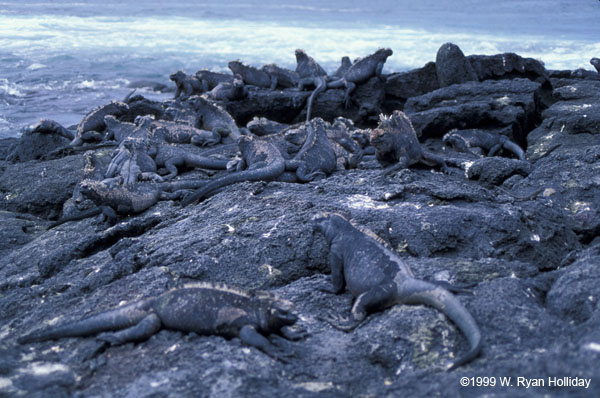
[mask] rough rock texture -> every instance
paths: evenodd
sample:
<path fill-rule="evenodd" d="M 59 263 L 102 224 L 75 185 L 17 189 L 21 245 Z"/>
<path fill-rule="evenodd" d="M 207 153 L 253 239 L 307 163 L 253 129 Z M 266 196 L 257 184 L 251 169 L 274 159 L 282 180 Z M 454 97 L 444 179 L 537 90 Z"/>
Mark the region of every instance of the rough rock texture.
<path fill-rule="evenodd" d="M 438 81 L 435 64 L 434 62 L 429 62 L 425 66 L 410 71 L 398 73 L 394 73 L 387 76 L 385 85 L 386 101 L 386 110 L 389 113 L 394 110 L 403 108 L 404 104 L 408 98 L 421 95 L 439 89 L 440 85 Z"/>
<path fill-rule="evenodd" d="M 460 84 L 472 81 L 477 81 L 478 77 L 470 62 L 469 61 L 458 46 L 452 43 L 446 43 L 440 47 L 437 53 L 435 65 L 438 80 L 441 87 L 446 87 L 455 84 Z"/>
<path fill-rule="evenodd" d="M 538 125 L 543 107 L 540 100 L 542 89 L 541 85 L 526 79 L 516 78 L 512 80 L 488 80 L 481 82 L 469 82 L 442 88 L 423 95 L 410 98 L 405 105 L 404 110 L 410 118 L 418 134 L 424 137 L 440 137 L 452 129 L 461 129 L 511 126 L 513 130 L 511 139 L 518 144 L 524 145 L 526 134 Z"/>
<path fill-rule="evenodd" d="M 532 58 L 524 58 L 514 53 L 503 53 L 505 54 L 487 55 L 471 55 L 466 57 L 470 63 L 478 78 L 481 81 L 489 79 L 507 79 L 517 77 L 527 78 L 540 83 L 545 83 L 549 78 L 548 73 L 540 61 Z"/>
<path fill-rule="evenodd" d="M 9 159 L 15 162 L 24 162 L 32 160 L 38 160 L 54 151 L 67 146 L 71 142 L 68 139 L 57 134 L 50 134 L 38 133 L 30 131 L 26 131 L 22 134 L 21 138 L 9 156 Z"/>
<path fill-rule="evenodd" d="M 600 233 L 600 209 L 597 204 L 600 198 L 600 116 L 598 111 L 600 102 L 600 81 L 561 80 L 554 83 L 556 87 L 553 96 L 557 101 L 541 115 L 545 118 L 540 126 L 528 135 L 527 157 L 536 163 L 528 177 L 517 182 L 513 188 L 517 191 L 528 194 L 535 191 L 541 191 L 540 195 L 565 210 L 569 227 L 581 234 L 586 241 L 590 241 Z"/>
<path fill-rule="evenodd" d="M 445 149 L 450 175 L 413 166 L 384 179 L 373 155 L 365 155 L 356 169 L 337 171 L 323 179 L 307 183 L 247 182 L 231 185 L 197 205 L 181 208 L 177 202 L 163 201 L 108 228 L 91 218 L 68 222 L 50 230 L 45 229 L 84 174 L 85 157 L 80 153 L 48 161 L 30 161 L 12 165 L 4 160 L 15 140 L 0 140 L 0 325 L 0 396 L 67 397 L 249 397 L 397 397 L 513 397 L 597 397 L 600 393 L 600 307 L 599 303 L 600 231 L 600 130 L 597 122 L 600 81 L 551 77 L 553 103 L 548 109 L 537 99 L 540 83 L 513 78 L 470 82 L 408 98 L 405 110 L 436 152 L 442 151 L 441 136 L 452 128 L 491 128 L 512 125 L 513 135 L 526 151 L 525 161 L 496 157 L 482 158 Z M 225 282 L 235 287 L 268 289 L 295 303 L 306 337 L 296 343 L 271 336 L 271 341 L 287 354 L 285 364 L 240 341 L 164 330 L 142 342 L 109 348 L 93 337 L 63 339 L 20 346 L 15 339 L 45 324 L 76 319 L 131 301 L 152 296 L 191 281 Z M 444 281 L 470 289 L 472 293 L 456 295 L 477 321 L 483 336 L 482 355 L 468 365 L 449 372 L 444 370 L 468 345 L 456 326 L 432 307 L 400 305 L 372 315 L 351 334 L 335 330 L 323 318 L 351 307 L 351 294 L 333 295 L 320 290 L 330 285 L 327 242 L 309 226 L 312 215 L 322 211 L 337 211 L 382 237 L 407 262 L 419 279 Z M 281 122 L 292 122 L 304 105 L 292 105 L 294 96 L 303 99 L 309 94 L 283 90 L 226 105 L 241 120 L 269 114 L 270 109 L 288 110 Z M 548 384 L 552 377 L 590 380 L 589 388 L 573 386 L 555 387 Z M 171 109 L 173 120 L 185 123 L 192 115 L 171 99 L 162 105 Z M 320 94 L 313 109 L 318 112 L 320 99 L 335 98 L 331 110 L 343 104 L 343 91 L 331 89 Z M 518 377 L 545 381 L 543 386 L 521 385 Z M 487 382 L 477 377 L 494 377 L 495 387 L 472 385 Z M 196 170 L 179 174 L 179 181 L 198 175 Z M 501 377 L 510 377 L 512 386 L 501 386 Z M 97 155 L 110 156 L 108 148 L 96 151 Z M 461 387 L 460 379 L 467 376 L 470 386 Z"/>

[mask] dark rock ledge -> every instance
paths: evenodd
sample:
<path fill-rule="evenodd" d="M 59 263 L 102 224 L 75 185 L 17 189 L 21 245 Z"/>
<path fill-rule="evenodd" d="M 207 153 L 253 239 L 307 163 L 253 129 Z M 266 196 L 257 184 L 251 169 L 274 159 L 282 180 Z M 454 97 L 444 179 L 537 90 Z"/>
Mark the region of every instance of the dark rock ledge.
<path fill-rule="evenodd" d="M 402 170 L 386 181 L 373 157 L 366 156 L 356 169 L 340 171 L 311 183 L 249 182 L 232 185 L 197 205 L 182 208 L 175 201 L 162 201 L 136 216 L 123 217 L 112 227 L 90 218 L 46 229 L 64 210 L 84 172 L 84 153 L 76 152 L 43 160 L 0 160 L 0 396 L 63 397 L 251 397 L 413 397 L 598 396 L 600 392 L 600 160 L 600 81 L 568 73 L 547 72 L 541 63 L 512 54 L 467 57 L 454 51 L 457 65 L 472 65 L 454 80 L 446 72 L 441 81 L 458 83 L 440 86 L 435 63 L 415 71 L 388 76 L 384 89 L 380 81 L 362 84 L 363 95 L 371 89 L 386 93 L 379 105 L 405 110 L 430 149 L 445 157 L 452 170 L 449 175 L 419 167 Z M 274 291 L 295 303 L 308 338 L 283 344 L 292 357 L 284 364 L 238 341 L 163 330 L 144 342 L 103 349 L 94 337 L 70 338 L 26 345 L 16 344 L 17 337 L 56 320 L 76 319 L 127 301 L 156 295 L 189 281 L 209 281 Z M 311 233 L 310 218 L 319 211 L 339 211 L 387 240 L 420 278 L 473 286 L 471 295 L 458 295 L 482 329 L 483 354 L 467 365 L 447 373 L 443 367 L 467 349 L 466 341 L 454 325 L 436 310 L 425 306 L 399 306 L 372 315 L 353 333 L 342 333 L 320 319 L 330 311 L 347 315 L 352 301 L 348 293 L 336 296 L 318 290 L 328 283 L 327 247 L 321 235 Z M 462 154 L 443 147 L 440 138 L 452 129 L 502 130 L 526 151 L 525 160 Z M 278 108 L 286 124 L 303 118 L 305 93 L 271 94 L 252 87 L 250 98 L 225 104 L 241 126 L 254 116 L 276 117 Z M 315 115 L 331 120 L 337 114 L 352 118 L 352 110 L 343 110 L 342 90 L 327 90 L 314 102 Z M 592 379 L 589 388 L 548 386 L 548 377 Z M 495 377 L 496 387 L 461 387 L 460 377 Z M 14 139 L 0 141 L 2 159 L 12 159 L 18 145 Z M 546 380 L 544 387 L 517 386 L 517 377 Z M 108 163 L 112 149 L 95 149 L 96 156 Z M 512 377 L 512 387 L 500 387 L 500 377 Z M 361 127 L 373 126 L 363 117 Z"/>

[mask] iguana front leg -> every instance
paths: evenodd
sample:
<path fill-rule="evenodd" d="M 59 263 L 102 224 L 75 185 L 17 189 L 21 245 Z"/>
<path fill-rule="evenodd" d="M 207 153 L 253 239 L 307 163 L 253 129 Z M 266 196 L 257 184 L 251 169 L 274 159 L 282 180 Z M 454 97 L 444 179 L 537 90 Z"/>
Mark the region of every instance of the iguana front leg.
<path fill-rule="evenodd" d="M 356 299 L 351 310 L 350 318 L 333 317 L 328 322 L 334 327 L 340 330 L 348 332 L 353 330 L 365 320 L 369 311 L 381 308 L 385 308 L 395 302 L 397 289 L 395 282 L 391 282 L 375 287 L 359 295 Z"/>
<path fill-rule="evenodd" d="M 442 172 L 446 174 L 450 174 L 450 170 L 447 165 L 444 159 L 443 158 L 428 151 L 424 150 L 422 154 L 422 162 L 427 165 L 430 166 L 438 166 L 441 168 Z"/>
<path fill-rule="evenodd" d="M 376 67 L 375 74 L 381 81 L 385 80 L 382 78 L 382 72 L 384 65 L 385 62 L 379 62 Z"/>
<path fill-rule="evenodd" d="M 343 292 L 345 287 L 345 282 L 343 270 L 343 259 L 340 255 L 336 254 L 338 250 L 341 250 L 341 248 L 336 248 L 335 242 L 331 247 L 328 257 L 331 271 L 331 280 L 332 288 L 324 288 L 320 289 L 321 291 L 334 294 L 339 294 Z"/>
<path fill-rule="evenodd" d="M 256 348 L 260 350 L 272 358 L 280 361 L 284 363 L 288 363 L 288 361 L 284 358 L 283 353 L 266 338 L 257 331 L 254 326 L 246 325 L 241 328 L 240 333 L 240 338 L 243 343 Z"/>

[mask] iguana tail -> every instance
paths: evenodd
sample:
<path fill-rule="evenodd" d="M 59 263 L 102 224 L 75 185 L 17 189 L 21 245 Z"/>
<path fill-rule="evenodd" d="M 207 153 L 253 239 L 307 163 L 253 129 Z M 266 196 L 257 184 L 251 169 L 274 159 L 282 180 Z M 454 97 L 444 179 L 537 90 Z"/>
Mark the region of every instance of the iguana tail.
<path fill-rule="evenodd" d="M 196 168 L 201 168 L 215 170 L 226 170 L 227 166 L 228 160 L 221 159 L 217 159 L 203 156 L 194 156 L 189 163 L 192 166 Z"/>
<path fill-rule="evenodd" d="M 523 160 L 525 156 L 523 150 L 515 143 L 509 140 L 507 140 L 502 144 L 503 148 L 511 152 L 516 155 L 518 159 Z"/>
<path fill-rule="evenodd" d="M 325 91 L 327 87 L 327 83 L 326 82 L 325 77 L 321 77 L 316 84 L 316 87 L 309 97 L 308 102 L 307 114 L 306 121 L 310 121 L 311 117 L 312 109 L 312 105 L 315 98 L 319 93 Z"/>
<path fill-rule="evenodd" d="M 273 162 L 265 167 L 237 172 L 218 178 L 184 198 L 181 203 L 182 208 L 186 206 L 202 199 L 217 189 L 240 182 L 249 181 L 270 181 L 275 179 L 285 172 L 285 161 L 282 159 Z"/>
<path fill-rule="evenodd" d="M 143 308 L 147 303 L 147 301 L 139 301 L 111 310 L 94 315 L 80 320 L 35 331 L 27 335 L 21 337 L 17 340 L 19 344 L 26 344 L 34 342 L 38 342 L 66 337 L 76 337 L 93 335 L 104 331 L 124 329 L 132 326 L 136 324 L 147 315 L 147 311 Z"/>
<path fill-rule="evenodd" d="M 414 279 L 409 279 L 402 284 L 399 288 L 399 294 L 403 303 L 412 304 L 426 304 L 434 307 L 442 312 L 455 323 L 464 334 L 469 342 L 470 348 L 467 354 L 455 361 L 447 370 L 450 370 L 467 363 L 476 358 L 479 354 L 481 349 L 482 341 L 481 333 L 474 319 L 468 311 L 455 296 L 445 289 L 425 281 Z"/>
<path fill-rule="evenodd" d="M 83 211 L 79 214 L 64 218 L 56 221 L 51 224 L 47 229 L 51 229 L 67 222 L 81 220 L 87 218 L 92 217 L 101 213 L 101 209 L 98 207 L 94 207 Z"/>

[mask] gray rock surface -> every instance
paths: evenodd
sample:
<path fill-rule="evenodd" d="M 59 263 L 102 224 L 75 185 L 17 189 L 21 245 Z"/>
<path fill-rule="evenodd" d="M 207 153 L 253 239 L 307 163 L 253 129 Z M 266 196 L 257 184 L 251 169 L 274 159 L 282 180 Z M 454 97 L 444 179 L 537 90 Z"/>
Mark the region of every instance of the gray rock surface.
<path fill-rule="evenodd" d="M 478 77 L 473 67 L 460 48 L 456 45 L 452 43 L 446 43 L 440 47 L 437 53 L 435 62 L 437 78 L 441 87 L 446 87 L 455 84 L 460 84 L 472 81 L 477 81 Z"/>
<path fill-rule="evenodd" d="M 600 129 L 596 119 L 600 88 L 595 80 L 550 77 L 553 102 L 548 109 L 539 99 L 540 83 L 512 76 L 508 79 L 466 82 L 408 98 L 405 110 L 428 141 L 424 144 L 444 157 L 451 168 L 450 175 L 413 166 L 383 179 L 382 170 L 372 155 L 365 155 L 356 169 L 337 171 L 325 178 L 308 183 L 246 182 L 229 186 L 195 206 L 180 207 L 177 201 L 161 201 L 142 213 L 122 218 L 112 227 L 90 218 L 45 229 L 86 173 L 83 152 L 51 160 L 10 163 L 4 159 L 15 145 L 14 139 L 0 141 L 0 396 L 77 397 L 251 397 L 445 396 L 452 397 L 559 396 L 594 397 L 600 395 L 600 316 L 599 293 Z M 195 281 L 225 282 L 239 287 L 266 289 L 294 302 L 307 337 L 295 343 L 271 336 L 272 342 L 288 354 L 286 364 L 235 340 L 163 330 L 143 342 L 107 347 L 93 336 L 19 345 L 15 339 L 46 324 L 79 318 Z M 482 355 L 467 365 L 447 373 L 444 368 L 467 349 L 467 343 L 457 327 L 435 309 L 425 306 L 398 306 L 368 316 L 366 321 L 350 334 L 336 330 L 323 320 L 330 312 L 346 314 L 351 306 L 351 294 L 333 295 L 320 290 L 330 285 L 327 244 L 321 235 L 313 233 L 309 220 L 321 211 L 338 211 L 386 240 L 410 266 L 418 278 L 447 282 L 470 289 L 472 293 L 456 295 L 476 319 L 484 337 Z M 440 137 L 453 128 L 498 128 L 513 125 L 513 137 L 526 151 L 525 160 L 496 157 L 481 158 L 443 148 Z M 226 105 L 239 123 L 258 115 L 290 123 L 302 111 L 306 92 L 251 90 L 250 98 Z M 191 108 L 171 99 L 162 104 L 172 121 L 184 124 L 193 119 Z M 320 100 L 332 113 L 343 108 L 343 90 L 321 92 L 313 108 L 318 116 Z M 550 377 L 590 379 L 589 387 L 550 387 Z M 544 380 L 545 386 L 520 386 L 517 377 Z M 473 386 L 478 377 L 494 377 L 495 387 Z M 186 171 L 176 181 L 197 177 L 202 171 Z M 209 149 L 221 157 L 232 144 Z M 111 156 L 109 148 L 94 152 L 103 159 Z M 501 377 L 510 377 L 512 386 L 501 386 Z M 461 377 L 469 377 L 470 386 L 461 387 Z M 275 142 L 282 137 L 276 133 L 267 136 Z"/>

